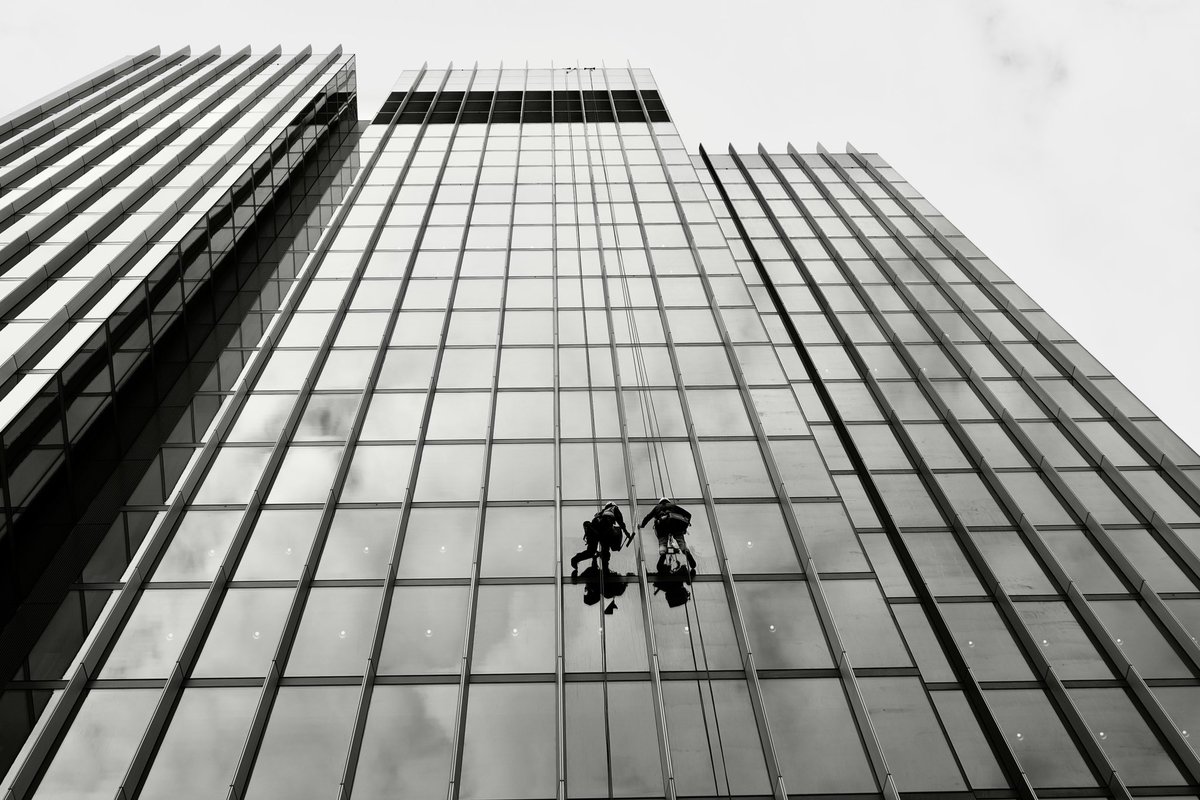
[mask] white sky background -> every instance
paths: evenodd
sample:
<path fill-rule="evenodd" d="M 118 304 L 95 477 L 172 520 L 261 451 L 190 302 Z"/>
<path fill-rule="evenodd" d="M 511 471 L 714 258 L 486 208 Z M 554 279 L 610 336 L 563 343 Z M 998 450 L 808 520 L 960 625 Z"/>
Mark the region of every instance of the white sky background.
<path fill-rule="evenodd" d="M 1200 2 L 1169 0 L 798 2 L 517 1 L 371 2 L 364 0 L 206 0 L 198 4 L 146 0 L 42 2 L 9 0 L 0 11 L 0 116 L 122 56 L 160 43 L 166 53 L 190 43 L 196 53 L 220 43 L 228 52 L 250 43 L 257 52 L 281 43 L 289 53 L 311 42 L 318 53 L 339 44 L 357 56 L 361 116 L 373 114 L 401 70 L 421 65 L 563 65 L 633 64 L 653 69 L 669 110 L 689 147 L 781 150 L 788 141 L 809 152 L 818 140 L 838 152 L 847 140 L 863 151 L 877 150 L 1185 439 L 1200 449 L 1200 187 Z"/>

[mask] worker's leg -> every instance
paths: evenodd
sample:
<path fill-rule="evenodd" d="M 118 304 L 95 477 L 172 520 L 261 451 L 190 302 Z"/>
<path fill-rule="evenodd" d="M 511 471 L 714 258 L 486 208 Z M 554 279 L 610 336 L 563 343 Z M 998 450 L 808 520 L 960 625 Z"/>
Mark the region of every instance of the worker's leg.
<path fill-rule="evenodd" d="M 577 570 L 577 564 L 586 559 L 590 559 L 594 562 L 597 556 L 597 545 L 596 538 L 593 534 L 589 524 L 586 520 L 583 524 L 585 535 L 585 549 L 572 557 L 570 561 L 573 571 Z"/>
<path fill-rule="evenodd" d="M 657 570 L 661 571 L 665 568 L 669 537 L 669 535 L 656 526 L 655 532 L 658 542 L 658 555 Z"/>
<path fill-rule="evenodd" d="M 696 566 L 696 562 L 687 544 L 685 535 L 682 531 L 675 534 L 675 540 L 679 549 L 685 556 L 690 567 L 694 570 Z"/>

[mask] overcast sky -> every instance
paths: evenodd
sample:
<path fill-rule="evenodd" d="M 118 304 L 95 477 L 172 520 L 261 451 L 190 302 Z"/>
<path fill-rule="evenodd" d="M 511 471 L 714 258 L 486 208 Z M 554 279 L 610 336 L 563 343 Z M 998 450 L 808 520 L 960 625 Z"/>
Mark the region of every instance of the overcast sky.
<path fill-rule="evenodd" d="M 297 49 L 310 42 L 319 53 L 339 44 L 358 57 L 361 114 L 376 110 L 400 70 L 421 65 L 499 65 L 633 64 L 651 68 L 688 146 L 782 149 L 788 141 L 807 151 L 819 141 L 836 152 L 848 141 L 861 150 L 877 150 L 1184 438 L 1199 449 L 1200 335 L 1200 2 L 1165 0 L 822 2 L 552 2 L 293 0 L 266 3 L 246 0 L 78 2 L 6 2 L 0 27 L 0 116 L 128 53 L 160 44 L 166 53 L 190 43 L 196 53 L 213 46 Z"/>

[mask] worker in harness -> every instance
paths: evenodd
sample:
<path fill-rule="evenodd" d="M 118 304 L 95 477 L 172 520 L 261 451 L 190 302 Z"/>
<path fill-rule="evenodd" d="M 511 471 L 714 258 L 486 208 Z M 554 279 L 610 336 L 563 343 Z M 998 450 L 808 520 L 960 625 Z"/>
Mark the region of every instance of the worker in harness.
<path fill-rule="evenodd" d="M 585 549 L 573 556 L 570 560 L 573 576 L 578 574 L 578 562 L 590 559 L 593 567 L 599 557 L 603 571 L 608 572 L 611 551 L 620 551 L 627 538 L 632 540 L 632 535 L 626 527 L 619 507 L 613 502 L 607 502 L 591 519 L 583 522 Z"/>
<path fill-rule="evenodd" d="M 660 572 L 665 571 L 670 542 L 673 538 L 677 549 L 684 554 L 693 573 L 696 567 L 696 562 L 685 540 L 685 534 L 690 525 L 691 513 L 676 504 L 669 498 L 663 497 L 647 514 L 638 527 L 643 528 L 650 520 L 654 519 L 654 529 L 658 542 L 659 557 L 656 569 Z"/>

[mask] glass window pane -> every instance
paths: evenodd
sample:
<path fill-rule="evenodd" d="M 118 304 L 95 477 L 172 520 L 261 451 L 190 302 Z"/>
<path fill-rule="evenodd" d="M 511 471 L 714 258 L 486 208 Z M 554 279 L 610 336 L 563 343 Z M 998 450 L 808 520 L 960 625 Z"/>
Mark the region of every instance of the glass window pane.
<path fill-rule="evenodd" d="M 758 443 L 749 441 L 702 441 L 700 446 L 711 490 L 715 497 L 761 497 L 774 495 Z"/>
<path fill-rule="evenodd" d="M 312 588 L 307 600 L 285 672 L 290 676 L 303 675 L 362 675 L 375 627 L 382 589 L 373 587 L 322 587 Z"/>
<path fill-rule="evenodd" d="M 101 670 L 100 677 L 106 679 L 135 678 L 167 678 L 173 668 L 206 594 L 205 589 L 151 589 L 143 592 Z"/>
<path fill-rule="evenodd" d="M 555 529 L 553 508 L 522 508 L 490 507 L 485 517 L 481 575 L 487 577 L 549 576 L 553 574 L 555 556 L 554 539 Z"/>
<path fill-rule="evenodd" d="M 448 439 L 483 439 L 486 433 L 491 403 L 491 397 L 489 393 L 438 392 L 435 396 L 426 436 L 431 440 Z"/>
<path fill-rule="evenodd" d="M 554 396 L 552 392 L 501 392 L 497 394 L 496 415 L 493 434 L 496 439 L 513 438 L 517 439 L 534 438 L 549 438 L 553 437 L 554 421 Z"/>
<path fill-rule="evenodd" d="M 469 596 L 468 586 L 396 586 L 394 591 L 379 662 L 379 673 L 389 675 L 456 674 L 460 672 Z"/>
<path fill-rule="evenodd" d="M 1033 680 L 1033 675 L 1024 656 L 995 606 L 990 603 L 946 603 L 941 605 L 942 612 L 968 664 L 980 681 L 1019 680 Z"/>
<path fill-rule="evenodd" d="M 549 500 L 553 498 L 554 484 L 554 453 L 552 444 L 495 444 L 492 449 L 488 494 L 488 500 Z"/>
<path fill-rule="evenodd" d="M 382 578 L 386 576 L 388 563 L 396 537 L 400 516 L 400 509 L 366 509 L 338 508 L 335 513 L 317 567 L 315 578 L 319 580 L 336 579 L 359 579 Z"/>
<path fill-rule="evenodd" d="M 936 596 L 983 596 L 985 592 L 981 583 L 954 534 L 948 531 L 902 531 L 902 538 L 912 555 L 923 578 Z"/>
<path fill-rule="evenodd" d="M 356 686 L 286 686 L 279 688 L 246 791 L 247 800 L 259 800 L 291 798 L 325 798 L 336 795 L 339 788 L 360 688 Z"/>
<path fill-rule="evenodd" d="M 986 690 L 988 703 L 1023 769 L 1036 789 L 1067 787 L 1091 787 L 1098 784 L 1058 715 L 1048 695 L 1041 689 Z"/>
<path fill-rule="evenodd" d="M 609 797 L 608 783 L 611 775 L 612 797 L 661 797 L 663 782 L 658 752 L 656 727 L 653 712 L 654 706 L 648 682 L 612 682 L 606 686 L 596 683 L 567 683 L 565 711 L 568 797 Z"/>
<path fill-rule="evenodd" d="M 243 504 L 247 502 L 263 471 L 270 453 L 269 447 L 234 447 L 222 446 L 218 452 L 193 501 L 197 504 Z"/>
<path fill-rule="evenodd" d="M 1161 742 L 1133 703 L 1129 694 L 1122 688 L 1070 688 L 1068 692 L 1102 748 L 1123 778 L 1131 785 L 1178 785 L 1188 783 L 1165 750 Z"/>
<path fill-rule="evenodd" d="M 286 453 L 267 497 L 267 503 L 321 503 L 326 499 L 341 458 L 342 447 L 312 446 L 290 446 Z"/>
<path fill-rule="evenodd" d="M 839 572 L 868 571 L 870 568 L 864 555 L 862 546 L 841 503 L 819 503 L 805 502 L 792 504 L 803 537 L 811 557 L 821 572 Z"/>
<path fill-rule="evenodd" d="M 223 561 L 243 512 L 191 509 L 181 519 L 158 565 L 153 572 L 152 581 L 210 581 Z"/>
<path fill-rule="evenodd" d="M 234 580 L 296 580 L 307 558 L 321 515 L 319 510 L 268 509 L 261 512 L 251 532 L 250 537 L 234 573 Z"/>
<path fill-rule="evenodd" d="M 294 597 L 294 589 L 256 588 L 235 588 L 227 592 L 192 673 L 193 677 L 264 677 L 276 652 L 286 615 Z"/>
<path fill-rule="evenodd" d="M 812 794 L 842 792 L 876 793 L 878 789 L 840 681 L 835 678 L 816 679 L 768 679 L 762 681 L 763 699 L 769 714 L 771 730 L 783 778 L 790 794 Z"/>
<path fill-rule="evenodd" d="M 139 796 L 148 800 L 204 800 L 226 794 L 261 690 L 255 687 L 189 688 L 184 690 Z"/>
<path fill-rule="evenodd" d="M 742 668 L 742 657 L 735 633 L 724 585 L 714 582 L 697 582 L 692 585 L 690 602 L 679 605 L 671 605 L 664 591 L 656 590 L 652 596 L 655 637 L 660 665 L 663 670 L 714 670 Z"/>
<path fill-rule="evenodd" d="M 400 394 L 373 394 L 359 439 L 365 441 L 378 440 L 415 440 L 418 435 L 425 404 L 426 396 L 422 394 L 404 393 Z"/>
<path fill-rule="evenodd" d="M 1009 783 L 994 754 L 970 706 L 962 692 L 950 690 L 931 692 L 933 702 L 970 784 L 973 789 L 1007 788 Z"/>
<path fill-rule="evenodd" d="M 881 593 L 874 580 L 827 580 L 822 582 L 822 588 L 826 596 L 843 645 L 855 667 L 909 667 L 911 662 Z"/>
<path fill-rule="evenodd" d="M 296 431 L 292 441 L 345 441 L 360 400 L 359 395 L 322 394 L 312 396 L 304 410 Z"/>
<path fill-rule="evenodd" d="M 341 494 L 341 503 L 398 502 L 403 499 L 407 485 L 414 447 L 409 445 L 362 445 L 355 449 Z"/>
<path fill-rule="evenodd" d="M 66 798 L 88 800 L 108 800 L 115 795 L 161 693 L 159 689 L 91 689 L 85 698 L 79 711 L 68 727 L 63 739 L 33 795 L 38 800 Z"/>
<path fill-rule="evenodd" d="M 1092 600 L 1089 604 L 1128 659 L 1135 665 L 1146 679 L 1192 677 L 1191 672 L 1138 600 Z"/>
<path fill-rule="evenodd" d="M 296 398 L 295 394 L 263 394 L 255 393 L 247 397 L 237 418 L 226 438 L 229 442 L 273 442 L 277 440 Z"/>
<path fill-rule="evenodd" d="M 554 797 L 557 778 L 555 735 L 556 702 L 554 684 L 471 684 L 463 743 L 460 796 L 464 800 L 512 800 Z"/>
<path fill-rule="evenodd" d="M 472 672 L 480 673 L 548 672 L 554 670 L 554 589 L 548 585 L 517 585 L 509 586 L 485 585 L 480 587 L 476 611 L 472 665 Z"/>
<path fill-rule="evenodd" d="M 416 798 L 445 796 L 453 758 L 453 733 L 457 685 L 377 685 L 373 691 L 354 783 L 355 796 L 368 797 Z"/>
<path fill-rule="evenodd" d="M 710 682 L 668 681 L 663 683 L 663 694 L 676 787 L 680 795 L 733 796 L 771 794 L 771 782 L 766 768 L 756 722 L 745 683 L 740 680 L 715 680 Z"/>
<path fill-rule="evenodd" d="M 757 668 L 764 669 L 829 668 L 834 666 L 825 637 L 806 583 L 802 582 L 762 581 L 741 581 L 736 587 Z"/>
<path fill-rule="evenodd" d="M 801 571 L 794 546 L 778 504 L 716 504 L 716 512 L 726 555 L 731 571 L 735 573 L 795 573 Z"/>
<path fill-rule="evenodd" d="M 477 512 L 475 508 L 416 508 L 411 511 L 402 542 L 397 574 L 399 578 L 460 578 L 469 576 L 473 559 Z"/>
<path fill-rule="evenodd" d="M 900 792 L 962 791 L 966 786 L 920 681 L 915 678 L 860 678 L 859 684 L 876 732 Z"/>

